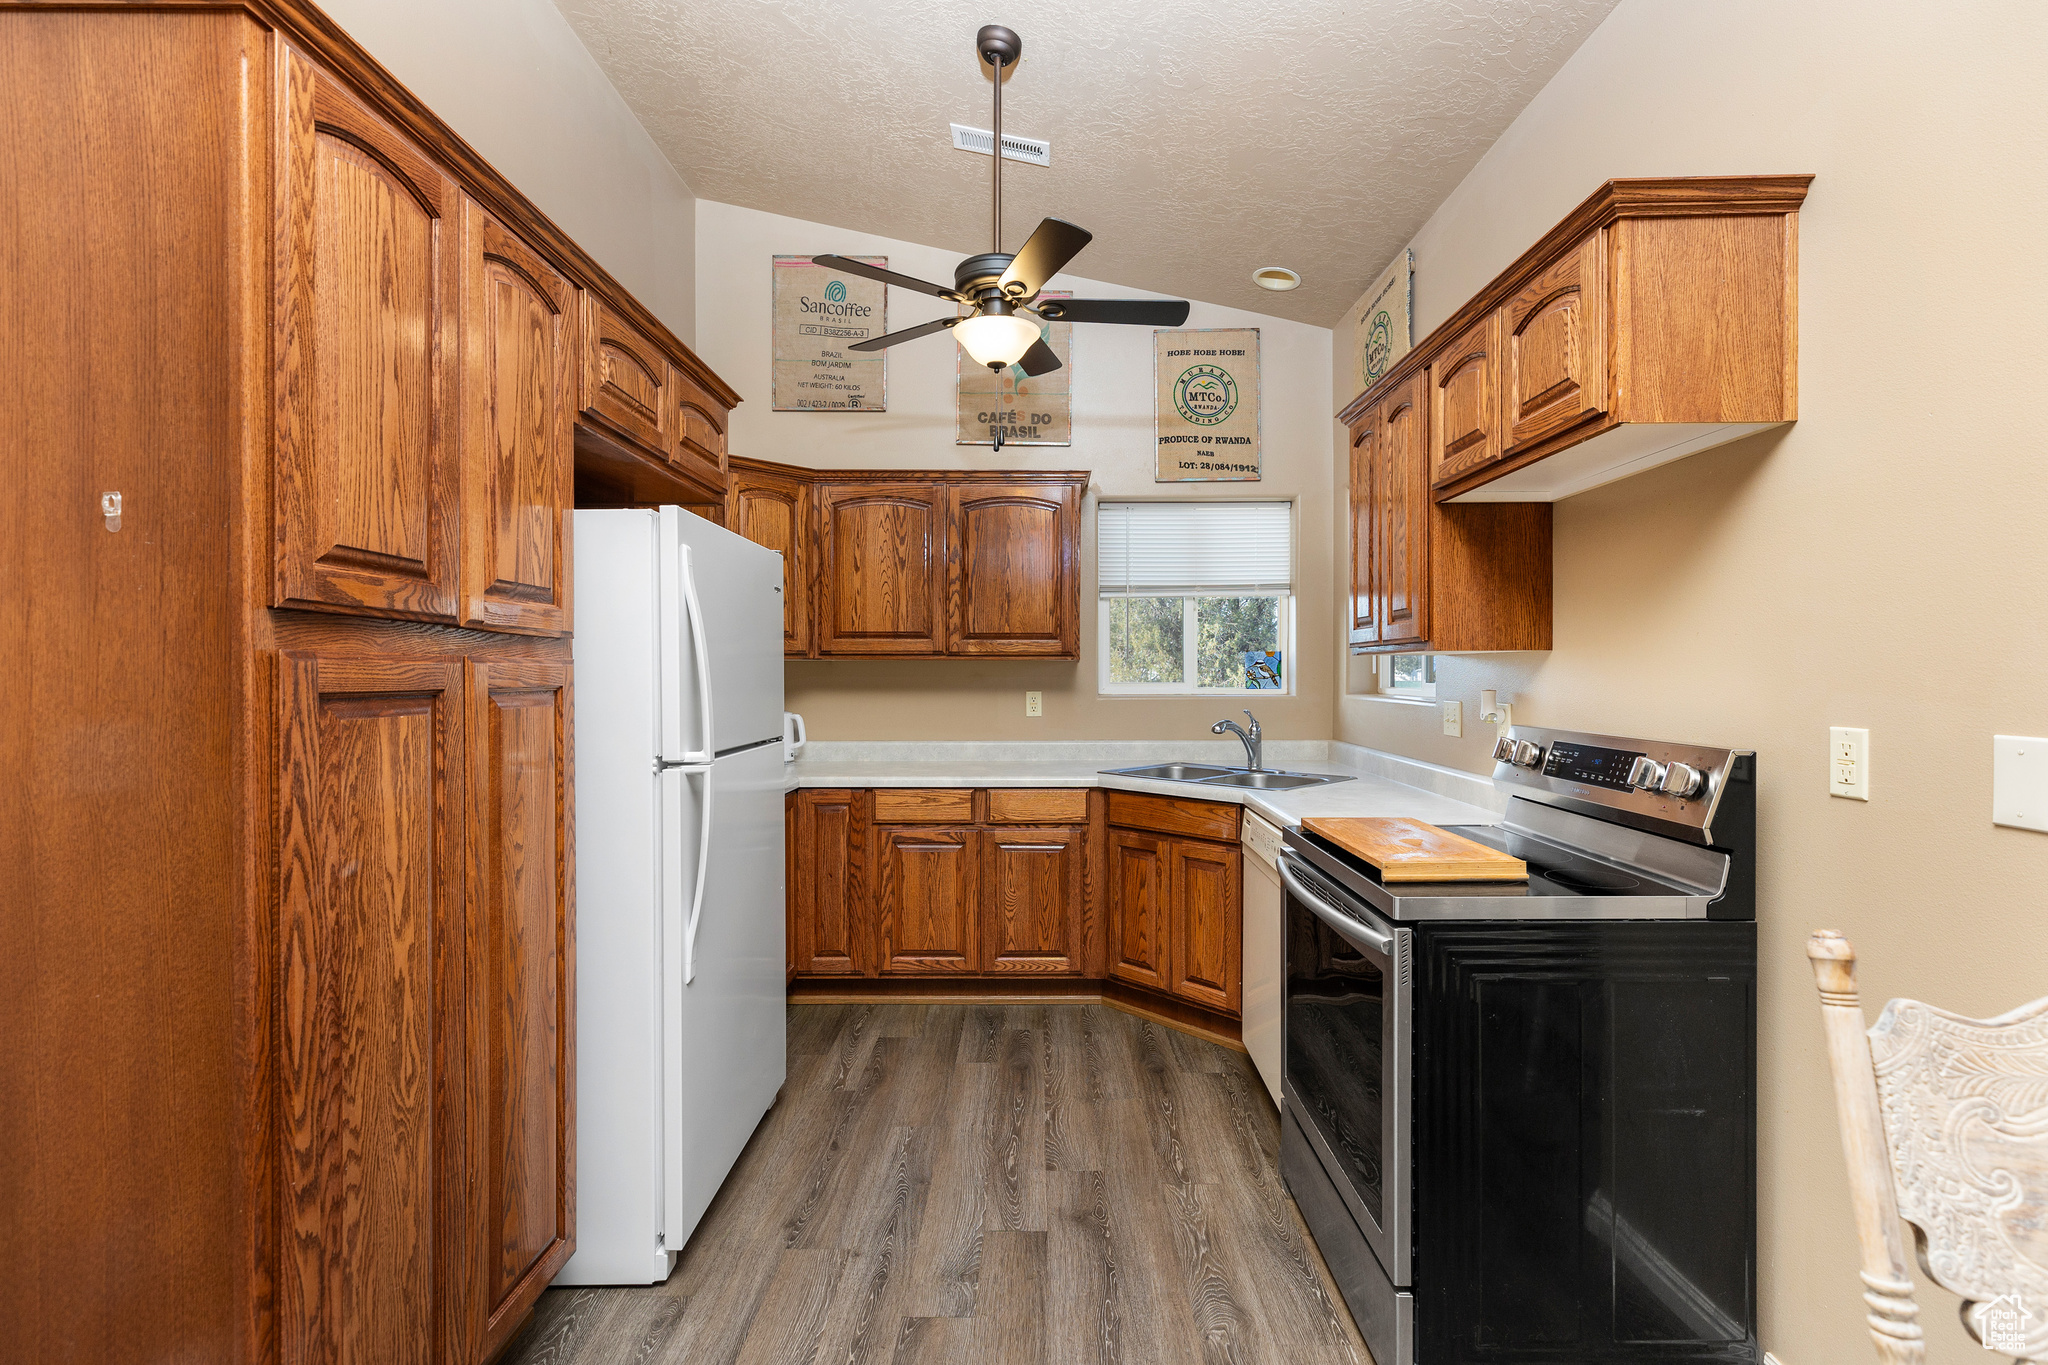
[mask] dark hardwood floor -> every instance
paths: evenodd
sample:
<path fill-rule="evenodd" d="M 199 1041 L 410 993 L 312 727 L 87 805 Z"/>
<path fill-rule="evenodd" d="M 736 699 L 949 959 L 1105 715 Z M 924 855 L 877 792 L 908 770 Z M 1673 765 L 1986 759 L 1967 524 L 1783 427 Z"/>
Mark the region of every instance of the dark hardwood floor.
<path fill-rule="evenodd" d="M 1245 1056 L 1097 1004 L 895 1004 L 791 1006 L 788 1083 L 665 1284 L 646 1288 L 551 1289 L 504 1360 L 512 1365 L 929 1362 L 1129 1362 L 1315 1365 L 1370 1361 L 1277 1174 L 1277 1116 Z"/>

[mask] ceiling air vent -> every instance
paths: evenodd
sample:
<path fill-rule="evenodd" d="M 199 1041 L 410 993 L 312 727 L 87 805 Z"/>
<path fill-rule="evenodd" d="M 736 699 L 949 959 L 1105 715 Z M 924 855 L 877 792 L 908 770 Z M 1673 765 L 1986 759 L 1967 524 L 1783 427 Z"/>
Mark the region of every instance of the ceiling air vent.
<path fill-rule="evenodd" d="M 1005 159 L 1042 166 L 1050 166 L 1050 142 L 1005 134 L 1003 141 Z M 993 141 L 992 131 L 972 128 L 955 123 L 950 125 L 954 148 L 986 155 L 990 153 Z"/>

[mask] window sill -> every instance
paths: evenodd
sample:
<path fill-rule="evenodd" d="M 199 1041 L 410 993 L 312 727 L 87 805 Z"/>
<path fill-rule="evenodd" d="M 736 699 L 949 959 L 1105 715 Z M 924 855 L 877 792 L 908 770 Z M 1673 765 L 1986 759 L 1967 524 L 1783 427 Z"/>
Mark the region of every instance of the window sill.
<path fill-rule="evenodd" d="M 1380 692 L 1347 694 L 1347 700 L 1355 700 L 1409 706 L 1436 706 L 1439 700 L 1436 696 L 1403 695 Z"/>
<path fill-rule="evenodd" d="M 1291 690 L 1265 690 L 1251 691 L 1170 691 L 1148 692 L 1098 691 L 1097 698 L 1105 700 L 1121 700 L 1256 699 L 1261 698 L 1292 699 L 1295 695 Z"/>

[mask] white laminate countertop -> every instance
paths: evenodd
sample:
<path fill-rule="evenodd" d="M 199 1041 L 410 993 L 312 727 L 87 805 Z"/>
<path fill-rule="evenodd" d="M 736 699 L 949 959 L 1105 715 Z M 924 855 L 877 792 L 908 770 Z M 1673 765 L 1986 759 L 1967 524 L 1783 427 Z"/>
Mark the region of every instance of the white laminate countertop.
<path fill-rule="evenodd" d="M 788 766 L 790 788 L 953 787 L 1092 787 L 1242 804 L 1281 828 L 1295 827 L 1307 816 L 1405 816 L 1438 825 L 1498 823 L 1500 816 L 1494 810 L 1372 773 L 1338 760 L 1268 761 L 1268 766 L 1294 772 L 1343 774 L 1353 780 L 1285 790 L 1255 790 L 1199 783 L 1150 780 L 1104 774 L 1102 768 L 1135 766 L 1143 761 L 1114 756 L 1096 760 L 1064 755 L 1051 761 L 987 761 L 961 757 L 939 761 L 802 759 Z"/>

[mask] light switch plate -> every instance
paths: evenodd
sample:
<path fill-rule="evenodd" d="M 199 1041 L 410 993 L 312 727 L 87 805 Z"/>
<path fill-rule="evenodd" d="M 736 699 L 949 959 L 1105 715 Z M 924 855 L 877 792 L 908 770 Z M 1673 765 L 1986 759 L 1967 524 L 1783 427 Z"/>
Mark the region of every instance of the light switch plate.
<path fill-rule="evenodd" d="M 1027 691 L 1025 695 L 1025 713 L 1027 717 L 1043 717 L 1042 691 Z"/>
<path fill-rule="evenodd" d="M 1994 735 L 1993 816 L 1994 824 L 2017 828 L 2048 832 L 2048 738 Z"/>
<path fill-rule="evenodd" d="M 1830 795 L 1863 801 L 1869 801 L 1869 732 L 1867 728 L 1847 727 L 1830 727 Z"/>
<path fill-rule="evenodd" d="M 1462 737 L 1462 702 L 1453 700 L 1441 702 L 1442 733 L 1447 736 Z"/>

